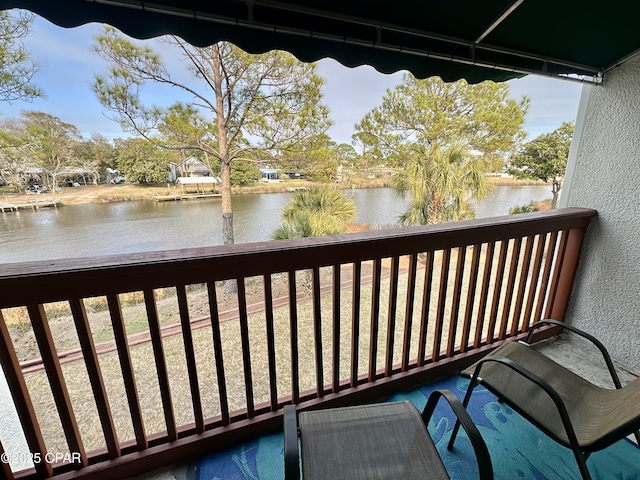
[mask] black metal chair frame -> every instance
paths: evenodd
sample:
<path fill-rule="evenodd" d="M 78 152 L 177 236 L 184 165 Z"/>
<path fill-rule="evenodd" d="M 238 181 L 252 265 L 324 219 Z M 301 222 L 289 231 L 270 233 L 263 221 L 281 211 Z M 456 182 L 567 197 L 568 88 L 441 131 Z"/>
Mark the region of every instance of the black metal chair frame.
<path fill-rule="evenodd" d="M 450 406 L 457 418 L 456 428 L 462 425 L 467 434 L 476 456 L 478 470 L 480 480 L 493 480 L 493 470 L 488 449 L 477 428 L 471 420 L 467 412 L 457 397 L 451 392 L 447 390 L 435 390 L 430 394 L 425 407 L 421 414 L 423 422 L 426 428 L 440 398 L 444 398 Z M 301 463 L 300 458 L 298 441 L 299 431 L 298 427 L 296 407 L 288 404 L 284 409 L 283 417 L 284 445 L 285 480 L 299 480 Z M 448 446 L 449 451 L 453 448 L 453 440 Z"/>
<path fill-rule="evenodd" d="M 537 427 L 548 435 L 553 437 L 547 429 L 515 404 L 503 398 L 499 392 L 482 382 L 481 371 L 484 364 L 491 362 L 500 363 L 533 382 L 546 392 L 556 406 L 563 425 L 566 431 L 569 442 L 569 446 L 572 450 L 582 476 L 584 480 L 590 480 L 591 476 L 588 470 L 586 462 L 589 456 L 594 450 L 586 450 L 580 446 L 563 399 L 547 381 L 508 358 L 499 356 L 488 356 L 477 362 L 463 402 L 464 408 L 468 406 L 473 390 L 478 384 L 482 384 L 498 397 L 499 401 L 503 401 Z M 602 354 L 616 389 L 621 389 L 622 386 L 610 356 L 603 344 L 593 336 L 577 328 L 555 320 L 546 319 L 535 323 L 530 328 L 525 343 L 529 345 L 535 329 L 547 325 L 554 325 L 568 330 L 588 340 L 595 345 Z M 449 442 L 449 448 L 455 440 L 460 425 L 457 421 Z M 633 433 L 640 446 L 640 431 L 635 430 Z"/>

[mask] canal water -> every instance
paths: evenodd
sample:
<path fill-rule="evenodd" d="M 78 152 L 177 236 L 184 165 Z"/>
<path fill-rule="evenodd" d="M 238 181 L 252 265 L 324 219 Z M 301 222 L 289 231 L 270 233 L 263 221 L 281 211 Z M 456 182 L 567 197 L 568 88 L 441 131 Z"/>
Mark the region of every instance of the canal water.
<path fill-rule="evenodd" d="M 0 263 L 31 261 L 196 247 L 222 244 L 222 225 L 219 199 L 170 202 L 141 201 L 99 204 L 81 204 L 31 211 L 9 212 L 0 214 Z M 238 195 L 233 197 L 235 242 L 242 243 L 268 240 L 270 233 L 280 224 L 280 213 L 290 200 L 293 193 Z M 406 209 L 408 200 L 399 198 L 391 188 L 359 189 L 345 193 L 353 197 L 358 211 L 356 222 L 377 226 L 397 223 L 398 216 Z M 533 200 L 544 200 L 551 197 L 550 186 L 501 186 L 494 188 L 492 195 L 476 206 L 476 218 L 482 218 L 509 214 L 509 208 L 528 204 Z"/>
<path fill-rule="evenodd" d="M 206 246 L 222 244 L 220 199 L 203 200 L 157 203 L 153 201 L 124 202 L 120 203 L 75 205 L 32 211 L 9 212 L 0 215 L 0 269 L 2 263 L 104 255 L 109 254 Z M 270 234 L 280 222 L 280 211 L 291 199 L 292 193 L 240 195 L 233 197 L 236 243 L 268 240 Z M 29 451 L 3 373 L 0 369 L 0 439 L 6 452 L 11 454 L 11 466 L 14 471 L 33 466 L 27 455 Z M 396 223 L 399 214 L 405 210 L 408 201 L 398 197 L 391 188 L 357 190 L 352 194 L 358 211 L 357 222 L 381 226 Z M 476 217 L 481 218 L 508 214 L 510 208 L 529 204 L 533 200 L 546 200 L 552 195 L 548 186 L 524 186 L 520 187 L 496 187 L 491 196 L 476 206 Z"/>

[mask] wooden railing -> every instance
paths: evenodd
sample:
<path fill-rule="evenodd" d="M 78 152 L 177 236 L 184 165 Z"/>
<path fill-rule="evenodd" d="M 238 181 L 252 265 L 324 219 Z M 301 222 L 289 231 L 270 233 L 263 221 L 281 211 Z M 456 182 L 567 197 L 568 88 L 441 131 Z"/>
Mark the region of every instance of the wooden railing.
<path fill-rule="evenodd" d="M 278 428 L 283 404 L 294 402 L 304 408 L 363 402 L 458 371 L 507 339 L 518 338 L 536 318 L 564 318 L 585 231 L 595 210 L 572 209 L 349 235 L 59 261 L 0 265 L 0 358 L 22 432 L 0 432 L 7 460 L 0 471 L 7 478 L 121 478 L 212 451 Z M 24 435 L 28 450 L 17 451 L 7 434 Z M 20 464 L 20 455 L 34 458 L 33 466 Z"/>

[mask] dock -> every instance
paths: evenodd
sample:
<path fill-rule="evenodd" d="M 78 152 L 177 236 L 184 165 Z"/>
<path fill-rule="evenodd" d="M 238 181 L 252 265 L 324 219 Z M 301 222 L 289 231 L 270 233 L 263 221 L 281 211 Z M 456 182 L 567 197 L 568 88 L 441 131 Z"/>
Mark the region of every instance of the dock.
<path fill-rule="evenodd" d="M 43 199 L 41 200 L 36 200 L 24 202 L 8 203 L 10 202 L 0 202 L 0 211 L 4 213 L 5 212 L 16 212 L 20 210 L 29 209 L 34 210 L 51 207 L 57 208 L 61 204 L 54 200 L 47 200 Z"/>
<path fill-rule="evenodd" d="M 182 194 L 176 194 L 158 195 L 154 197 L 154 200 L 158 202 L 175 201 L 196 199 L 215 198 L 221 197 L 221 194 L 217 193 L 193 193 L 191 194 L 187 193 Z"/>

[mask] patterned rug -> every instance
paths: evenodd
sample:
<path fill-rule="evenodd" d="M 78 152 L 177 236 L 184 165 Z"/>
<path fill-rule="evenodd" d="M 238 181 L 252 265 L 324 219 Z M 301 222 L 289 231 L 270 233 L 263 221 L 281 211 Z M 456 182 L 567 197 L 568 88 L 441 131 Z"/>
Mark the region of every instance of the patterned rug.
<path fill-rule="evenodd" d="M 492 461 L 496 480 L 581 480 L 577 465 L 571 451 L 552 441 L 507 406 L 498 402 L 495 396 L 482 387 L 476 387 L 468 410 L 488 446 Z M 263 437 L 232 449 L 209 456 L 198 462 L 196 476 L 197 480 L 283 480 L 283 438 L 281 433 Z M 445 448 L 454 424 L 454 415 L 442 399 L 429 426 L 429 431 L 453 480 L 477 479 L 476 463 L 469 442 L 463 434 L 459 436 L 452 451 Z M 592 454 L 588 460 L 587 465 L 594 480 L 640 480 L 640 450 L 633 442 L 623 440 L 603 450 Z M 449 389 L 462 399 L 469 381 L 459 377 L 452 377 L 447 379 L 390 397 L 387 401 L 411 400 L 421 412 L 428 396 L 434 389 Z"/>

